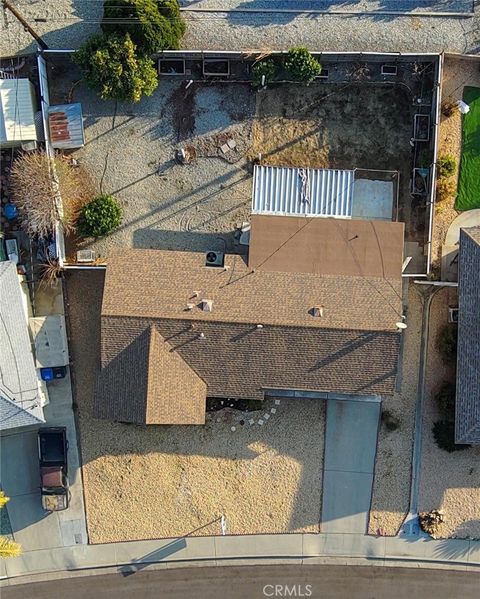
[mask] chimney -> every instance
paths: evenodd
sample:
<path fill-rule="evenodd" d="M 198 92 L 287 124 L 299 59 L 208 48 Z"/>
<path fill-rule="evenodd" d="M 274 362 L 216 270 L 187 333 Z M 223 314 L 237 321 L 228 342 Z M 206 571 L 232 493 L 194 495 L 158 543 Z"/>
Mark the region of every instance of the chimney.
<path fill-rule="evenodd" d="M 213 300 L 209 299 L 202 299 L 201 303 L 201 307 L 202 311 L 207 312 L 212 312 L 213 308 Z"/>

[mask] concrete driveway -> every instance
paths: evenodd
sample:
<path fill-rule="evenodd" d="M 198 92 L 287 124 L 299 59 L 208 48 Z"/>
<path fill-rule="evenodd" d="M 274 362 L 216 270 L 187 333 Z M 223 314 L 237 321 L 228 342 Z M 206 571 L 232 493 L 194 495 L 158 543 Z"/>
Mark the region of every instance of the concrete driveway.
<path fill-rule="evenodd" d="M 321 529 L 322 533 L 366 533 L 371 499 L 377 440 L 377 436 L 381 403 L 376 401 L 328 400 L 327 407 L 322 516 Z"/>
<path fill-rule="evenodd" d="M 37 429 L 19 429 L 3 434 L 0 438 L 1 452 L 0 485 L 10 499 L 7 508 L 14 539 L 21 544 L 24 552 L 35 550 L 83 544 L 87 543 L 87 537 L 83 503 L 82 485 L 76 441 L 75 425 L 71 406 L 70 377 L 48 383 L 50 402 L 44 409 L 46 420 L 45 426 L 66 426 L 69 443 L 68 459 L 70 494 L 70 505 L 66 511 L 47 513 L 42 509 L 39 485 L 40 480 L 37 439 Z"/>

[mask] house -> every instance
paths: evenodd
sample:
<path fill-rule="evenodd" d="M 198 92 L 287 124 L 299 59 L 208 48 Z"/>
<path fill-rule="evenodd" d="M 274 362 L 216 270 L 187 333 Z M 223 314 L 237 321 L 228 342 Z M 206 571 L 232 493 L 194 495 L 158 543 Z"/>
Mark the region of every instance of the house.
<path fill-rule="evenodd" d="M 267 396 L 329 397 L 336 393 L 354 396 L 381 396 L 394 394 L 400 343 L 398 322 L 402 320 L 402 294 L 403 224 L 392 222 L 252 215 L 249 260 L 239 255 L 134 249 L 119 250 L 108 258 L 101 318 L 101 365 L 96 392 L 95 413 L 98 418 L 142 424 L 204 424 L 207 398 L 262 399 Z"/>
<path fill-rule="evenodd" d="M 480 445 L 480 227 L 461 229 L 460 236 L 458 287 L 459 308 L 458 317 L 457 383 L 456 396 L 455 439 L 456 443 Z"/>
<path fill-rule="evenodd" d="M 28 321 L 23 305 L 22 293 L 18 275 L 14 263 L 9 261 L 0 262 L 0 431 L 21 427 L 45 423 L 42 407 L 43 400 L 40 393 L 39 382 L 32 352 L 32 346 L 28 331 Z"/>

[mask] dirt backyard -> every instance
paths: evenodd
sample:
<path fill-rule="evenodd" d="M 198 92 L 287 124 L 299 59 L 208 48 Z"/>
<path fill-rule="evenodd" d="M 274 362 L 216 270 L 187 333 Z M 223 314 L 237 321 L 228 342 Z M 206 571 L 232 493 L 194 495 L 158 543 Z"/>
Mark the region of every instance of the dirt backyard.
<path fill-rule="evenodd" d="M 295 532 L 319 532 L 322 486 L 325 403 L 313 400 L 267 400 L 260 412 L 242 412 L 228 408 L 209 413 L 206 426 L 135 426 L 97 420 L 92 417 L 94 382 L 99 359 L 99 319 L 103 281 L 102 272 L 78 272 L 68 274 L 66 285 L 71 338 L 70 349 L 73 362 L 74 398 L 79 427 L 89 542 L 96 543 L 188 535 L 220 534 L 219 516 L 225 515 L 229 534 Z"/>
<path fill-rule="evenodd" d="M 186 89 L 184 81 L 162 78 L 154 94 L 133 105 L 102 101 L 82 84 L 77 82 L 79 76 L 70 65 L 59 65 L 51 92 L 53 102 L 81 101 L 85 122 L 86 146 L 74 153 L 74 157 L 90 174 L 98 190 L 118 196 L 124 211 L 122 224 L 114 233 L 102 239 L 69 244 L 72 255 L 76 246 L 93 248 L 98 258 L 105 258 L 111 249 L 120 246 L 201 251 L 215 249 L 234 250 L 234 231 L 250 214 L 252 186 L 252 162 L 257 161 L 273 165 L 373 169 L 400 171 L 400 220 L 406 222 L 407 239 L 423 241 L 425 224 L 412 208 L 409 192 L 412 118 L 415 108 L 406 87 L 375 82 L 339 84 L 315 82 L 308 87 L 290 84 L 280 84 L 256 93 L 249 84 L 237 82 L 222 83 L 196 81 Z M 175 156 L 181 148 L 186 152 L 187 163 L 180 165 Z"/>

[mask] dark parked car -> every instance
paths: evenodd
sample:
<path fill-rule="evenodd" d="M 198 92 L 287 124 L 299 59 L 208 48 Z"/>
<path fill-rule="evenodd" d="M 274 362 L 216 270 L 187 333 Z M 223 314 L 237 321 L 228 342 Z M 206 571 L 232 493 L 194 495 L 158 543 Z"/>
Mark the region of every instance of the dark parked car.
<path fill-rule="evenodd" d="M 68 444 L 65 427 L 50 427 L 48 428 L 41 428 L 38 433 L 38 442 L 40 466 L 42 503 L 43 508 L 48 511 L 58 511 L 67 509 L 69 501 L 67 456 L 68 448 Z"/>

